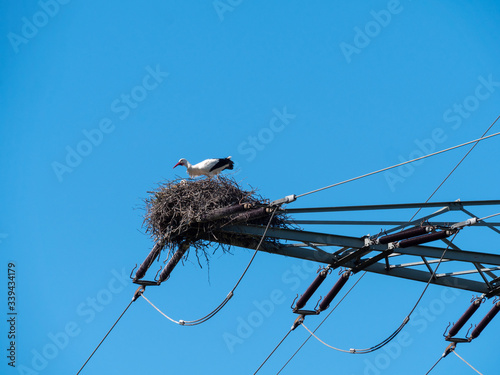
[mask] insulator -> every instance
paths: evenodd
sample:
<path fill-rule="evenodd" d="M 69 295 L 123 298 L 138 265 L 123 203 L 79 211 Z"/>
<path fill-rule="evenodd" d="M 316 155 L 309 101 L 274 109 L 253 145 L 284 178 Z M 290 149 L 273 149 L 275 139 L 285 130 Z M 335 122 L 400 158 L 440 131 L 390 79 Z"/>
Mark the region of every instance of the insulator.
<path fill-rule="evenodd" d="M 158 285 L 162 282 L 166 280 L 168 278 L 175 267 L 182 258 L 186 252 L 189 248 L 189 244 L 185 243 L 182 243 L 178 250 L 175 252 L 169 261 L 160 274 L 160 275 L 157 282 Z"/>
<path fill-rule="evenodd" d="M 434 227 L 432 226 L 421 226 L 412 228 L 393 234 L 388 235 L 381 237 L 377 240 L 377 243 L 382 244 L 386 244 L 388 243 L 410 238 L 424 234 L 433 231 Z"/>
<path fill-rule="evenodd" d="M 472 332 L 469 339 L 470 340 L 477 338 L 484 329 L 490 322 L 500 310 L 500 301 L 496 303 L 495 303 L 493 307 L 480 322 L 475 328 Z"/>
<path fill-rule="evenodd" d="M 477 310 L 481 304 L 482 300 L 480 299 L 476 299 L 469 307 L 466 311 L 452 327 L 449 331 L 447 337 L 448 338 L 455 336 L 470 318 Z"/>
<path fill-rule="evenodd" d="M 298 300 L 294 309 L 294 310 L 298 310 L 304 307 L 307 302 L 324 280 L 326 278 L 328 271 L 326 270 L 322 270 L 317 276 L 305 292 Z"/>
<path fill-rule="evenodd" d="M 339 292 L 341 289 L 345 284 L 349 278 L 351 272 L 349 270 L 345 272 L 344 272 L 336 283 L 321 302 L 319 306 L 318 311 L 319 312 L 326 310 L 329 306 L 331 302 Z"/>
<path fill-rule="evenodd" d="M 454 232 L 449 230 L 445 230 L 443 231 L 439 231 L 428 234 L 426 234 L 416 237 L 400 241 L 398 245 L 399 248 L 403 248 L 421 244 L 441 239 L 448 237 L 454 233 Z"/>
<path fill-rule="evenodd" d="M 238 213 L 245 210 L 246 208 L 244 204 L 238 204 L 230 206 L 220 208 L 212 211 L 206 214 L 202 217 L 200 221 L 211 221 L 220 219 L 225 217 L 231 215 Z"/>
<path fill-rule="evenodd" d="M 159 243 L 156 243 L 151 251 L 143 262 L 139 267 L 135 274 L 134 281 L 138 280 L 144 277 L 144 276 L 151 265 L 153 263 L 154 259 L 157 255 L 161 249 L 160 247 L 161 247 Z"/>
<path fill-rule="evenodd" d="M 264 217 L 268 215 L 272 212 L 272 209 L 267 207 L 262 207 L 258 208 L 243 212 L 235 215 L 231 217 L 233 223 L 234 222 L 249 221 L 257 219 Z"/>

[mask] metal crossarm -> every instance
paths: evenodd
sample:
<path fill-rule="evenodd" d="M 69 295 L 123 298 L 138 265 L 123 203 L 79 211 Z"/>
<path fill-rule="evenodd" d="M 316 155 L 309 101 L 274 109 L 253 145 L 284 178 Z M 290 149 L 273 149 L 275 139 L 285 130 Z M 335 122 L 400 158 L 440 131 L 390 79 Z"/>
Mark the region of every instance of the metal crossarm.
<path fill-rule="evenodd" d="M 339 267 L 347 267 L 356 272 L 363 270 L 374 273 L 424 282 L 428 281 L 431 270 L 430 264 L 437 262 L 443 254 L 444 248 L 435 246 L 427 246 L 419 245 L 402 248 L 392 248 L 390 244 L 371 244 L 367 246 L 364 238 L 360 238 L 316 232 L 288 229 L 270 228 L 266 236 L 277 241 L 271 241 L 260 249 L 265 252 L 308 260 L 330 265 L 334 268 Z M 495 254 L 461 249 L 456 246 L 451 246 L 447 250 L 444 262 L 455 265 L 456 270 L 435 275 L 431 283 L 461 289 L 490 294 L 495 290 L 498 278 L 494 272 L 500 270 L 500 254 Z M 241 235 L 248 242 L 248 236 L 257 238 L 263 234 L 264 228 L 260 226 L 246 225 L 225 226 L 224 232 L 233 234 L 230 240 L 224 240 L 236 246 L 240 246 L 238 239 Z M 390 264 L 390 260 L 402 256 L 417 258 L 414 262 Z M 469 264 L 472 269 L 464 270 L 459 269 L 459 264 L 465 265 Z M 469 277 L 479 275 L 483 281 L 474 280 Z M 425 270 L 417 269 L 425 266 Z"/>
<path fill-rule="evenodd" d="M 458 201 L 444 202 L 412 203 L 392 204 L 368 205 L 341 206 L 331 207 L 300 208 L 288 208 L 284 210 L 289 214 L 304 213 L 339 212 L 346 211 L 358 211 L 381 210 L 407 209 L 441 207 L 449 207 L 450 210 L 460 210 L 466 206 L 483 206 L 500 205 L 500 200 L 486 200 L 464 201 L 456 200 Z"/>

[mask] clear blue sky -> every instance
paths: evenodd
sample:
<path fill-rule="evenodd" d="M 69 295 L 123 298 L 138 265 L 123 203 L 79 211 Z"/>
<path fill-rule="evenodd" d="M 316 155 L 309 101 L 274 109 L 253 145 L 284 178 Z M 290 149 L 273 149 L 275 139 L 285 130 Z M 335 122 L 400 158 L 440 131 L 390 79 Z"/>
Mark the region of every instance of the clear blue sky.
<path fill-rule="evenodd" d="M 2 279 L 2 374 L 75 374 L 130 300 L 136 288 L 127 277 L 133 267 L 145 258 L 153 244 L 142 228 L 144 197 L 158 182 L 185 175 L 185 171 L 171 168 L 182 156 L 194 163 L 208 157 L 232 156 L 238 167 L 237 178 L 270 199 L 301 193 L 480 137 L 500 112 L 500 4 L 496 1 L 456 1 L 284 2 L 226 0 L 189 2 L 155 1 L 144 2 L 45 0 L 3 3 L 0 14 L 1 68 L 0 158 L 2 177 L 0 236 Z M 229 304 L 209 322 L 196 327 L 180 327 L 169 322 L 141 299 L 133 304 L 81 374 L 252 374 L 290 327 L 295 317 L 289 307 L 297 292 L 302 294 L 314 277 L 317 265 L 261 252 Z M 365 356 L 336 353 L 311 339 L 283 373 L 294 374 L 321 372 L 352 375 L 424 374 L 447 347 L 441 333 L 467 309 L 472 293 L 431 286 L 410 323 L 391 347 Z M 381 341 L 400 324 L 422 291 L 424 284 L 367 274 L 317 333 L 328 343 L 343 348 L 368 347 Z M 424 201 L 467 150 L 462 148 L 406 168 L 374 176 L 299 199 L 292 207 L 414 202 Z M 191 257 L 160 287 L 147 289 L 147 296 L 173 318 L 189 320 L 205 315 L 225 297 L 251 257 L 252 251 L 235 248 L 232 255 L 214 254 L 209 273 Z M 500 139 L 495 138 L 480 143 L 432 200 L 498 199 Z M 484 374 L 497 373 L 500 361 L 492 352 L 500 325 L 498 316 L 474 343 L 458 346 L 457 351 Z M 7 366 L 7 262 L 15 261 L 17 281 L 16 370 Z M 301 326 L 290 335 L 260 373 L 275 374 L 307 336 Z M 465 249 L 498 253 L 498 237 L 472 227 L 456 239 Z M 437 366 L 433 374 L 474 373 L 452 354 Z M 358 236 L 377 232 L 380 228 L 316 227 L 306 229 Z M 409 219 L 414 212 L 371 214 L 370 219 Z M 492 305 L 488 300 L 472 321 L 476 324 Z M 337 277 L 330 277 L 318 294 L 325 294 Z M 307 318 L 308 327 L 315 328 L 321 316 Z M 493 214 L 498 207 L 481 209 L 478 215 Z M 329 218 L 350 218 L 354 215 L 337 215 Z M 490 132 L 500 131 L 499 123 Z"/>

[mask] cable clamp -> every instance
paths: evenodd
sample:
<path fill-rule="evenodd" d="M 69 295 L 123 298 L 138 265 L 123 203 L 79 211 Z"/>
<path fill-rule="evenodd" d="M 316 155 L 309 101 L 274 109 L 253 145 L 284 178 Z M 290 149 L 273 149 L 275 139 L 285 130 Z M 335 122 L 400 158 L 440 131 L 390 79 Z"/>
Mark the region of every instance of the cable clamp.
<path fill-rule="evenodd" d="M 132 301 L 136 301 L 144 292 L 146 287 L 145 285 L 140 285 L 137 290 L 136 290 L 132 299 Z"/>
<path fill-rule="evenodd" d="M 352 348 L 351 349 L 350 347 L 349 352 L 353 354 L 356 353 L 356 349 Z"/>
<path fill-rule="evenodd" d="M 467 220 L 457 223 L 453 224 L 451 227 L 451 229 L 460 229 L 466 226 L 470 226 L 478 223 L 478 218 L 476 217 L 474 217 Z"/>
<path fill-rule="evenodd" d="M 183 320 L 179 320 L 178 323 L 180 325 L 185 325 L 185 321 Z"/>
<path fill-rule="evenodd" d="M 368 247 L 374 244 L 374 241 L 371 240 L 370 235 L 371 234 L 368 234 L 362 238 L 364 242 L 364 247 Z"/>
<path fill-rule="evenodd" d="M 303 323 L 305 317 L 303 316 L 305 315 L 299 315 L 294 322 L 291 328 L 291 330 L 295 330 L 299 325 Z"/>
<path fill-rule="evenodd" d="M 290 203 L 295 201 L 297 198 L 295 194 L 292 194 L 277 200 L 272 201 L 270 204 L 272 206 L 278 206 L 284 204 Z"/>
<path fill-rule="evenodd" d="M 448 346 L 445 350 L 442 356 L 443 358 L 447 356 L 450 353 L 455 350 L 456 346 L 456 344 L 457 343 L 453 342 L 448 345 Z"/>

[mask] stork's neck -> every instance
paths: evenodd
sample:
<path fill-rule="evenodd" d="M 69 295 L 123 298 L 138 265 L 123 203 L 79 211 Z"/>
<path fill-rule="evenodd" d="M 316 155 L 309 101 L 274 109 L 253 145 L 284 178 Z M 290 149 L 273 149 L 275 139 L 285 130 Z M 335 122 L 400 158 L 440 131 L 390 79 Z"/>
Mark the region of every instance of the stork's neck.
<path fill-rule="evenodd" d="M 192 165 L 189 161 L 186 160 L 186 168 L 188 169 L 192 169 L 193 166 Z"/>

